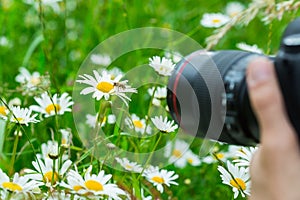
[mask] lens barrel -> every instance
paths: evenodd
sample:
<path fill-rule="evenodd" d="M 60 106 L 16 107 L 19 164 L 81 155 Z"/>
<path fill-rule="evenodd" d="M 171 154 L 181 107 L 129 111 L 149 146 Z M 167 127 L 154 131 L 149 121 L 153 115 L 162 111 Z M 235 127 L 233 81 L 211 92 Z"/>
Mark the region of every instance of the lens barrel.
<path fill-rule="evenodd" d="M 170 112 L 175 121 L 187 132 L 202 138 L 206 137 L 216 140 L 233 144 L 246 145 L 251 145 L 259 142 L 258 129 L 256 120 L 250 106 L 245 79 L 245 71 L 249 61 L 261 55 L 240 51 L 227 50 L 229 51 L 219 51 L 211 53 L 199 52 L 194 53 L 188 56 L 176 65 L 175 69 L 169 81 L 168 88 L 167 102 L 169 107 Z M 208 130 L 212 126 L 221 126 L 218 132 L 212 132 Z M 217 82 L 213 77 L 221 76 L 222 82 Z M 184 116 L 181 115 L 184 111 Z"/>

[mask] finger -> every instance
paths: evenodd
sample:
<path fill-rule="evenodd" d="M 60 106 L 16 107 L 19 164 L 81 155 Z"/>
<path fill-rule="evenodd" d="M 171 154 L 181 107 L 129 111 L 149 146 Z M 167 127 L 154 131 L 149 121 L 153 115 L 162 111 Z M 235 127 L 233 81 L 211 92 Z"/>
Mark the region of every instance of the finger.
<path fill-rule="evenodd" d="M 275 70 L 273 64 L 268 59 L 264 58 L 258 58 L 250 63 L 247 70 L 247 80 L 249 95 L 252 106 L 257 118 L 260 127 L 261 135 L 261 141 L 263 145 L 264 141 L 269 142 L 279 143 L 283 141 L 283 140 L 289 143 L 296 140 L 294 132 L 291 126 L 286 113 L 282 97 L 277 80 Z"/>

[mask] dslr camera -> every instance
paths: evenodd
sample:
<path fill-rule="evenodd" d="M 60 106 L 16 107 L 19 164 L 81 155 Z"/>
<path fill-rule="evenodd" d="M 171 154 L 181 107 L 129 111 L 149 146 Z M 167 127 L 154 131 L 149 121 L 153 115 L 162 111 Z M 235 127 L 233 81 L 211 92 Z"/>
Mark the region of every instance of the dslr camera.
<path fill-rule="evenodd" d="M 182 59 L 176 66 L 169 80 L 168 89 L 167 101 L 171 115 L 184 131 L 196 136 L 204 138 L 208 138 L 232 144 L 245 145 L 251 145 L 259 143 L 259 128 L 250 104 L 245 77 L 246 69 L 250 61 L 258 57 L 268 57 L 274 63 L 277 76 L 284 99 L 285 106 L 288 116 L 298 135 L 300 134 L 300 18 L 297 18 L 288 25 L 282 37 L 279 50 L 276 56 L 270 57 L 260 54 L 234 50 L 215 51 L 215 52 L 196 51 Z"/>

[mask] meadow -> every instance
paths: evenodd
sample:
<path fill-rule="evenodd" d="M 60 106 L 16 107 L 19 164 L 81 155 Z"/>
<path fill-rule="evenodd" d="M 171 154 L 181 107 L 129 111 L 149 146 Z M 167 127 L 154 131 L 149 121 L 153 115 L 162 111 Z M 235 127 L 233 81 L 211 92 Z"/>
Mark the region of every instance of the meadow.
<path fill-rule="evenodd" d="M 212 0 L 208 1 L 197 0 L 162 1 L 152 0 L 0 0 L 0 180 L 0 199 L 187 199 L 246 199 L 250 193 L 249 161 L 256 147 L 244 147 L 213 142 L 209 144 L 214 147 L 205 155 L 198 155 L 204 140 L 186 134 L 176 125 L 168 111 L 166 100 L 166 86 L 173 68 L 180 59 L 199 47 L 210 51 L 232 49 L 274 55 L 278 52 L 281 36 L 287 24 L 300 14 L 298 1 L 248 0 L 237 1 L 229 7 L 231 1 Z M 159 31 L 151 33 L 152 29 L 142 29 L 147 27 L 155 27 Z M 221 16 L 206 15 L 212 13 L 219 13 Z M 232 169 L 239 172 L 239 176 L 233 173 Z M 185 41 L 193 41 L 191 45 Z"/>

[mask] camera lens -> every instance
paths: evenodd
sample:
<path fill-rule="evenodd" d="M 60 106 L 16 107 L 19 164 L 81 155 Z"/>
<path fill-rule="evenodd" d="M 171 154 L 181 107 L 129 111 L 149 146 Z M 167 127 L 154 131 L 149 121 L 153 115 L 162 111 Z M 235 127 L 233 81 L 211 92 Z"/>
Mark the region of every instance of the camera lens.
<path fill-rule="evenodd" d="M 169 80 L 167 102 L 172 116 L 177 123 L 187 132 L 202 138 L 207 137 L 216 140 L 233 144 L 246 145 L 250 145 L 258 143 L 258 126 L 250 105 L 245 78 L 245 71 L 248 64 L 253 58 L 261 55 L 240 51 L 219 51 L 211 53 L 197 52 L 190 55 L 177 64 L 173 73 Z M 210 126 L 217 126 L 222 125 L 220 131 L 213 133 L 209 131 Z M 214 77 L 221 76 L 222 82 L 217 82 Z"/>

